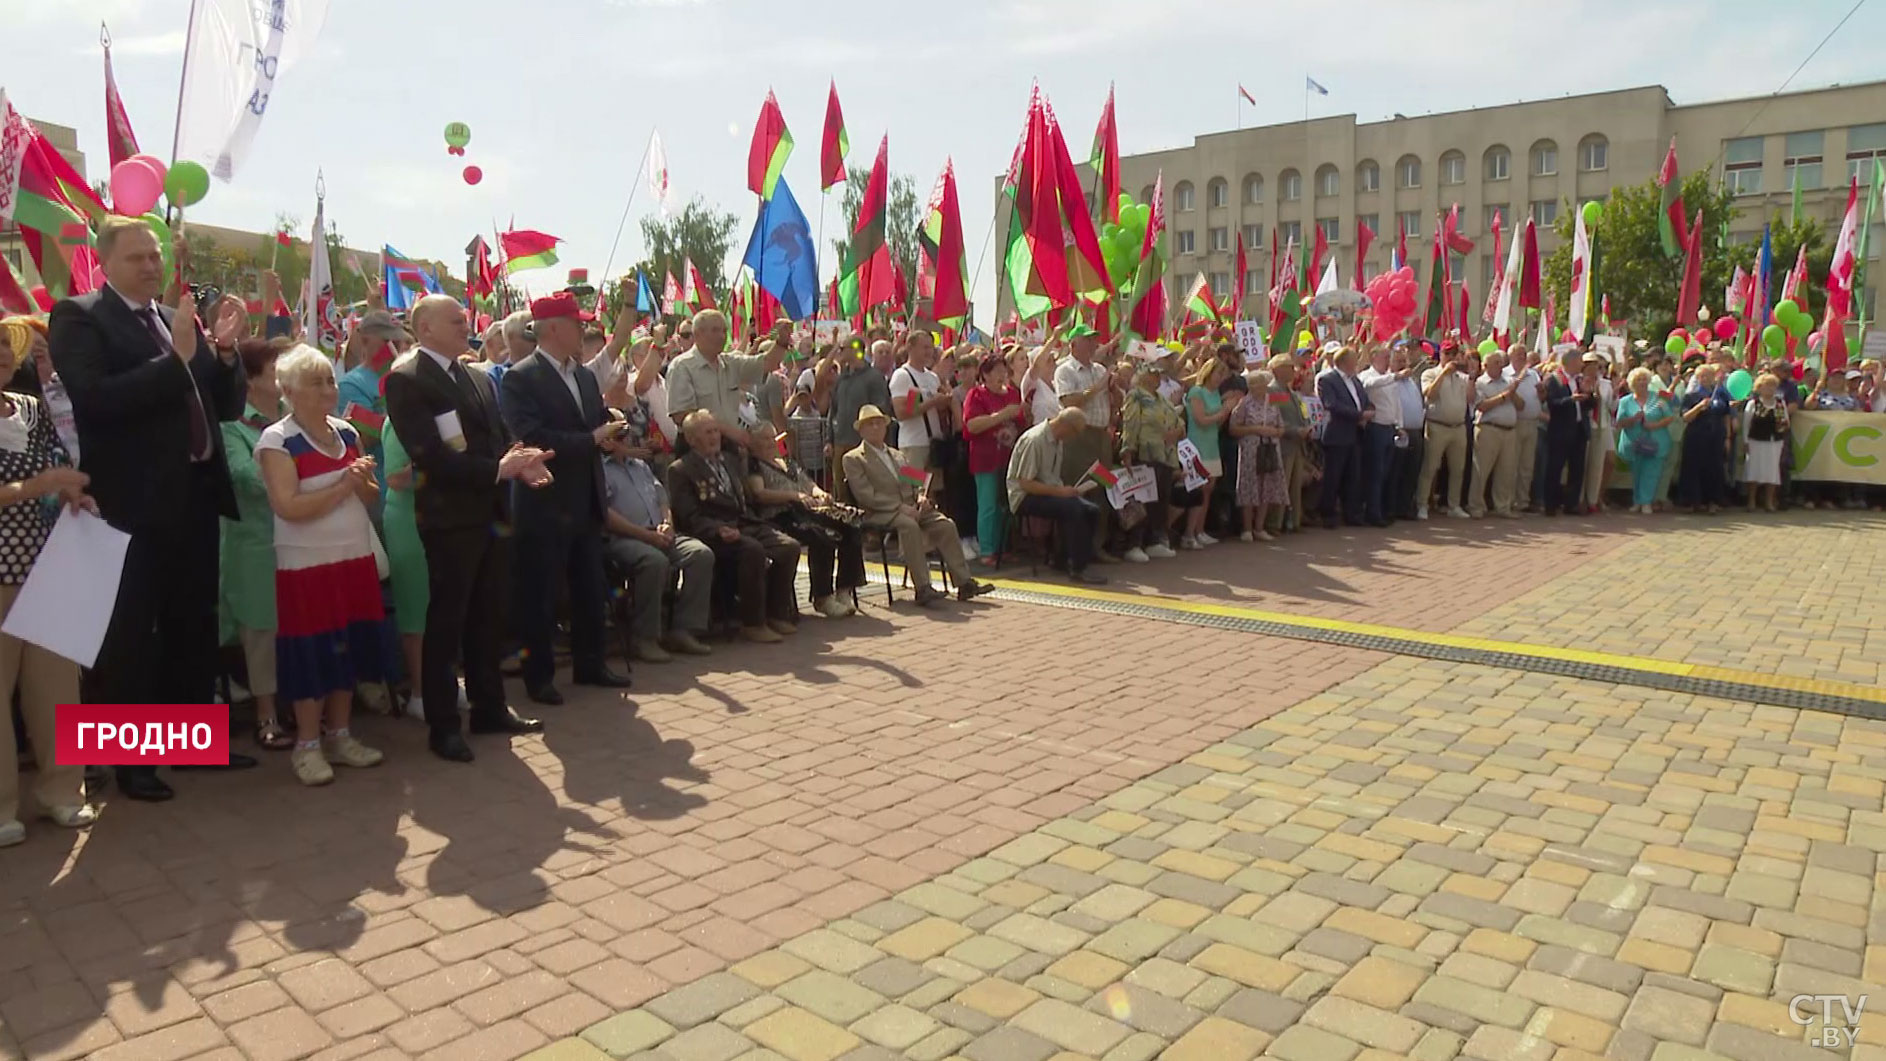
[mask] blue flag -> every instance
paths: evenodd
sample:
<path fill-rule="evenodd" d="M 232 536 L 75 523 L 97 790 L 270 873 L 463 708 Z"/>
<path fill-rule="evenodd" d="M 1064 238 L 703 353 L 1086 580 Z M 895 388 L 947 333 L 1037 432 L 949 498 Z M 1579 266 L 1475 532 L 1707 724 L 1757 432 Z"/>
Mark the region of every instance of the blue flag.
<path fill-rule="evenodd" d="M 383 245 L 381 253 L 385 288 L 384 301 L 388 310 L 409 310 L 420 296 L 443 292 L 435 275 L 415 260 L 408 258 L 389 245 Z"/>
<path fill-rule="evenodd" d="M 654 314 L 658 312 L 659 308 L 654 295 L 649 285 L 646 274 L 638 268 L 636 276 L 636 285 L 635 306 L 638 313 Z"/>
<path fill-rule="evenodd" d="M 815 246 L 809 223 L 790 192 L 785 179 L 776 184 L 773 197 L 763 203 L 742 263 L 753 271 L 759 285 L 778 300 L 786 316 L 793 320 L 807 320 L 815 315 L 818 293 L 818 272 Z"/>

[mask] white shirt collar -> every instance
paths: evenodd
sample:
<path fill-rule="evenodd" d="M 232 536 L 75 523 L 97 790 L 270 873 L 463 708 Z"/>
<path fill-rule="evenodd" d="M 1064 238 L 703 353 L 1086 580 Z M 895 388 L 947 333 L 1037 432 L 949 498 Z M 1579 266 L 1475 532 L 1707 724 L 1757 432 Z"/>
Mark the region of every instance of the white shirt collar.
<path fill-rule="evenodd" d="M 453 359 L 420 345 L 419 350 L 431 358 L 441 369 L 449 374 L 454 363 Z"/>
<path fill-rule="evenodd" d="M 154 299 L 140 303 L 133 300 L 111 285 L 107 284 L 106 287 L 123 302 L 129 308 L 135 313 L 141 313 L 155 308 L 157 304 Z"/>

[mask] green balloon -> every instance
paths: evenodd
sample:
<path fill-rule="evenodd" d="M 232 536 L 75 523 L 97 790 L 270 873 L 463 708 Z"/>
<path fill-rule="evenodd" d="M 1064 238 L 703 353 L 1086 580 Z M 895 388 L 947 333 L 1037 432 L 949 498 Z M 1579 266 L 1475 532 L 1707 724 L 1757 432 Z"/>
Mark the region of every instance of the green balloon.
<path fill-rule="evenodd" d="M 168 288 L 174 276 L 174 242 L 171 230 L 160 213 L 152 212 L 144 215 L 140 218 L 150 227 L 157 238 L 163 258 L 164 286 Z"/>
<path fill-rule="evenodd" d="M 1776 303 L 1772 313 L 1775 320 L 1784 322 L 1788 318 L 1801 311 L 1799 306 L 1793 299 L 1784 299 Z"/>
<path fill-rule="evenodd" d="M 1728 375 L 1725 381 L 1725 387 L 1733 400 L 1744 400 L 1748 398 L 1753 388 L 1753 376 L 1745 369 L 1738 369 Z"/>
<path fill-rule="evenodd" d="M 445 126 L 444 133 L 445 140 L 452 148 L 463 148 L 468 144 L 471 138 L 471 131 L 469 126 L 462 122 L 452 122 Z"/>
<path fill-rule="evenodd" d="M 184 207 L 195 205 L 208 194 L 210 179 L 208 173 L 200 163 L 186 160 L 171 166 L 166 176 L 165 191 L 172 205 Z"/>
<path fill-rule="evenodd" d="M 1594 200 L 1584 204 L 1581 209 L 1583 220 L 1588 227 L 1597 225 L 1602 216 L 1602 204 Z"/>
<path fill-rule="evenodd" d="M 1478 344 L 1477 351 L 1482 355 L 1498 353 L 1500 349 L 1498 344 L 1493 338 L 1485 338 Z"/>
<path fill-rule="evenodd" d="M 1687 346 L 1686 342 L 1681 336 L 1671 335 L 1666 340 L 1665 348 L 1666 352 L 1671 355 L 1681 355 Z"/>
<path fill-rule="evenodd" d="M 1130 209 L 1134 206 L 1134 202 L 1132 198 L 1128 193 L 1122 192 L 1118 198 L 1118 205 L 1122 213 Z"/>
<path fill-rule="evenodd" d="M 1782 323 L 1788 334 L 1797 339 L 1805 338 L 1812 329 L 1812 319 L 1805 313 L 1797 310 Z"/>
<path fill-rule="evenodd" d="M 1783 326 L 1777 323 L 1767 325 L 1762 331 L 1762 342 L 1765 349 L 1772 355 L 1778 356 L 1785 351 L 1787 332 Z"/>
<path fill-rule="evenodd" d="M 1142 203 L 1134 206 L 1135 225 L 1143 233 L 1151 221 L 1151 215 L 1150 206 Z"/>

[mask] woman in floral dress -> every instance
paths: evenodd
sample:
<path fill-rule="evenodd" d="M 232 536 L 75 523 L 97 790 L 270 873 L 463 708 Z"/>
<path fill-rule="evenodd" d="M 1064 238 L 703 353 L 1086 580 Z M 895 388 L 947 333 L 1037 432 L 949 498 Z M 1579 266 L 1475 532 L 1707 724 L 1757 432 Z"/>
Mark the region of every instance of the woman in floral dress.
<path fill-rule="evenodd" d="M 1242 512 L 1241 541 L 1271 541 L 1274 537 L 1263 529 L 1269 506 L 1287 504 L 1286 482 L 1280 448 L 1284 425 L 1281 413 L 1271 401 L 1272 373 L 1259 368 L 1245 374 L 1249 392 L 1234 411 L 1229 423 L 1230 432 L 1239 442 L 1235 498 Z"/>

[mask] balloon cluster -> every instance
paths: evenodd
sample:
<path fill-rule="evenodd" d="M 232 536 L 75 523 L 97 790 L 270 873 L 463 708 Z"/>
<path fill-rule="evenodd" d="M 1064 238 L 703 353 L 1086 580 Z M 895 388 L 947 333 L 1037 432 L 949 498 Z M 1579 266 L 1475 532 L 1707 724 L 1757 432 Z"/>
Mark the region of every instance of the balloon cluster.
<path fill-rule="evenodd" d="M 1135 273 L 1140 261 L 1147 228 L 1151 221 L 1150 206 L 1136 203 L 1128 193 L 1121 193 L 1119 197 L 1119 223 L 1107 222 L 1102 225 L 1100 236 L 1100 247 L 1109 278 L 1114 288 L 1118 291 Z"/>
<path fill-rule="evenodd" d="M 1793 299 L 1784 299 L 1775 306 L 1773 313 L 1773 322 L 1763 329 L 1762 341 L 1765 352 L 1772 358 L 1785 357 L 1791 337 L 1796 340 L 1807 338 L 1812 327 L 1812 319 Z"/>
<path fill-rule="evenodd" d="M 471 139 L 471 130 L 468 124 L 454 121 L 446 125 L 443 132 L 448 154 L 462 157 Z M 462 171 L 462 178 L 467 185 L 477 185 L 482 181 L 483 175 L 482 169 L 476 165 L 466 165 Z"/>
<path fill-rule="evenodd" d="M 127 216 L 149 215 L 162 196 L 167 196 L 172 207 L 194 206 L 208 194 L 209 174 L 200 163 L 186 160 L 168 168 L 152 155 L 138 154 L 119 162 L 111 171 L 109 185 L 114 212 Z"/>
<path fill-rule="evenodd" d="M 1389 341 L 1407 328 L 1414 316 L 1416 283 L 1412 267 L 1404 266 L 1397 271 L 1380 273 L 1370 279 L 1363 290 L 1372 302 L 1374 336 L 1377 341 Z"/>

